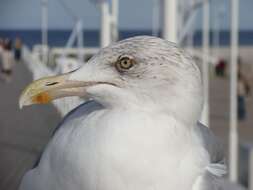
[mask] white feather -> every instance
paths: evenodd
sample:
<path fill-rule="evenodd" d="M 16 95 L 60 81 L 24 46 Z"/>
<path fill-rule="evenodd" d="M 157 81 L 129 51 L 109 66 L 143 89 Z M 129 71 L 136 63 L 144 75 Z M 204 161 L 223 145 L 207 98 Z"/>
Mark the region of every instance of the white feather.
<path fill-rule="evenodd" d="M 202 190 L 213 187 L 214 179 L 210 173 L 220 177 L 224 169 L 217 163 L 223 155 L 217 145 L 216 140 L 206 127 L 197 123 L 202 107 L 202 89 L 199 71 L 191 58 L 173 44 L 158 38 L 144 36 L 132 38 L 112 45 L 104 49 L 79 70 L 71 74 L 71 80 L 88 81 L 103 81 L 113 85 L 102 84 L 93 86 L 86 89 L 88 96 L 96 101 L 80 106 L 66 117 L 45 150 L 38 166 L 26 174 L 19 190 L 67 190 L 71 189 L 80 190 L 172 190 Z M 127 72 L 119 73 L 112 63 L 117 62 L 118 57 L 125 54 L 133 56 L 137 64 Z"/>

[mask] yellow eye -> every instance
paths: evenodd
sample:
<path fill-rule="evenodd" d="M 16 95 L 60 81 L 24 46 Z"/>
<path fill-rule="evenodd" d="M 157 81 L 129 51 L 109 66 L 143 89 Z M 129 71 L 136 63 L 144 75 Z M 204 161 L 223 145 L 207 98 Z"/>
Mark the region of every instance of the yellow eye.
<path fill-rule="evenodd" d="M 124 57 L 120 59 L 116 62 L 116 66 L 115 64 L 117 70 L 121 72 L 125 71 L 131 68 L 134 64 L 134 60 L 129 58 L 130 57 Z"/>

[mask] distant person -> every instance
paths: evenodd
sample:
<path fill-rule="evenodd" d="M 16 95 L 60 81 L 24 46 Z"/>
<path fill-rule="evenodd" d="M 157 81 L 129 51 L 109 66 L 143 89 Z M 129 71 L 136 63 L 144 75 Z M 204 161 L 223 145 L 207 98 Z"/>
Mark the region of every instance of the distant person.
<path fill-rule="evenodd" d="M 241 57 L 238 57 L 238 74 L 239 72 L 244 81 L 245 85 L 246 94 L 249 95 L 251 94 L 251 90 L 249 81 L 245 75 L 244 76 L 242 61 L 241 62 Z"/>
<path fill-rule="evenodd" d="M 245 120 L 246 116 L 246 96 L 250 94 L 250 86 L 247 80 L 242 71 L 242 69 L 241 62 L 238 62 L 238 79 L 237 90 L 238 108 L 238 117 L 239 121 L 241 121 Z"/>
<path fill-rule="evenodd" d="M 226 66 L 226 61 L 224 59 L 220 59 L 218 63 L 215 68 L 215 72 L 216 76 L 224 77 L 225 76 Z"/>
<path fill-rule="evenodd" d="M 8 39 L 7 38 L 4 42 L 4 48 L 2 56 L 2 77 L 6 82 L 10 82 L 11 80 L 12 71 L 13 63 L 14 59 L 13 61 L 12 48 L 12 41 Z"/>
<path fill-rule="evenodd" d="M 14 52 L 14 56 L 16 63 L 19 63 L 21 61 L 22 51 L 22 42 L 20 38 L 18 36 L 15 41 Z"/>
<path fill-rule="evenodd" d="M 3 39 L 0 38 L 0 68 L 2 71 L 2 57 L 4 49 L 4 46 Z"/>

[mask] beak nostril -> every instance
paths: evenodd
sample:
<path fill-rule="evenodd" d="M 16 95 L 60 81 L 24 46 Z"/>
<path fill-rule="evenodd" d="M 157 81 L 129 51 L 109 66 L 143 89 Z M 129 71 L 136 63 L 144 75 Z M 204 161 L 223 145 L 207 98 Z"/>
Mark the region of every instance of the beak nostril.
<path fill-rule="evenodd" d="M 58 82 L 50 82 L 46 84 L 46 86 L 50 86 L 60 83 Z"/>

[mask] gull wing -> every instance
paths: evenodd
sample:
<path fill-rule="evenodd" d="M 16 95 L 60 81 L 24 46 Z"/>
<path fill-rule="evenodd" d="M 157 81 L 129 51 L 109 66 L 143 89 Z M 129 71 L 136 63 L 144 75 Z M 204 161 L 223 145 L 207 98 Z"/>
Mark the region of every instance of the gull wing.
<path fill-rule="evenodd" d="M 224 189 L 224 181 L 221 177 L 225 175 L 226 173 L 226 166 L 225 161 L 224 148 L 222 143 L 218 137 L 214 135 L 210 129 L 204 125 L 199 122 L 198 123 L 196 129 L 197 132 L 201 138 L 201 139 L 206 150 L 209 154 L 211 163 L 206 167 L 206 170 L 203 175 L 198 177 L 193 187 L 193 190 L 219 190 Z"/>
<path fill-rule="evenodd" d="M 64 123 L 69 121 L 77 117 L 83 117 L 94 111 L 101 109 L 103 109 L 102 105 L 94 101 L 87 101 L 78 106 L 69 112 L 61 121 L 54 130 L 53 132 L 52 139 L 55 134 L 61 127 Z M 44 151 L 42 151 L 38 157 L 35 163 L 34 162 L 33 168 L 36 168 L 38 165 L 40 161 L 42 155 Z"/>

